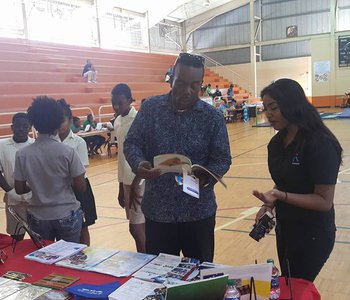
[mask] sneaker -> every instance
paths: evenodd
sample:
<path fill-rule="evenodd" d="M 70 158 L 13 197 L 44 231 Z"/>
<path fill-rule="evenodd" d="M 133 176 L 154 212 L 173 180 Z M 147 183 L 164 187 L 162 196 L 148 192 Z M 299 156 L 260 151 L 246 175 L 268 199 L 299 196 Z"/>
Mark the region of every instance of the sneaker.
<path fill-rule="evenodd" d="M 88 81 L 88 83 L 94 83 L 92 81 Z"/>

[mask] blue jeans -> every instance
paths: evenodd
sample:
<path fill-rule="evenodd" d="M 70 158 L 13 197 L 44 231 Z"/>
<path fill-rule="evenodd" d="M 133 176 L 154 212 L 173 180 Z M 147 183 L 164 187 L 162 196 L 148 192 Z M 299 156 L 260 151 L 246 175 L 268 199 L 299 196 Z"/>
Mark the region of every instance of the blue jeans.
<path fill-rule="evenodd" d="M 75 211 L 71 211 L 68 216 L 61 219 L 55 220 L 40 220 L 29 214 L 28 215 L 28 223 L 30 227 L 33 231 L 37 233 L 45 240 L 58 240 L 62 239 L 68 242 L 80 242 L 80 236 L 82 227 L 83 217 L 82 211 L 79 207 L 79 209 Z"/>

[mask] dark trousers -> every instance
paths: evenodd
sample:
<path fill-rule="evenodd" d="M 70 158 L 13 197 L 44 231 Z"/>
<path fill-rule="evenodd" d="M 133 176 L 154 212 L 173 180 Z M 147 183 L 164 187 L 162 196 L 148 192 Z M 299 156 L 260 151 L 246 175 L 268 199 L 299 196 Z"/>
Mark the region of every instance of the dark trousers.
<path fill-rule="evenodd" d="M 332 252 L 335 240 L 335 231 L 323 231 L 313 230 L 310 228 L 303 228 L 297 224 L 286 223 L 282 223 L 277 222 L 276 231 L 277 250 L 281 268 L 282 276 L 288 276 L 287 260 L 288 258 L 290 267 L 291 277 L 304 279 L 313 282 L 327 260 L 331 252 Z"/>
<path fill-rule="evenodd" d="M 203 261 L 212 262 L 214 254 L 214 238 L 215 216 L 213 216 L 199 221 L 176 223 L 162 223 L 153 221 L 147 218 L 145 223 L 146 239 L 146 253 L 158 255 L 160 253 L 165 253 L 175 255 L 180 255 L 180 250 L 185 257 L 196 258 L 203 262 Z"/>
<path fill-rule="evenodd" d="M 96 151 L 105 143 L 105 139 L 103 136 L 99 135 L 95 135 L 93 136 L 89 136 L 84 138 L 87 144 L 88 150 L 89 152 Z"/>

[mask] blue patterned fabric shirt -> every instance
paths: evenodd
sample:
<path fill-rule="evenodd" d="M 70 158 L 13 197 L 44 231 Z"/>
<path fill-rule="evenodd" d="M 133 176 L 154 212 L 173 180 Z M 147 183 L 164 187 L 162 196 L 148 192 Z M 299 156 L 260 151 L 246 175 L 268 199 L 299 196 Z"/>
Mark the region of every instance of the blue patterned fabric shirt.
<path fill-rule="evenodd" d="M 229 169 L 231 162 L 230 148 L 226 126 L 223 115 L 213 107 L 201 100 L 197 101 L 193 109 L 183 112 L 177 112 L 171 105 L 171 94 L 156 96 L 144 102 L 131 127 L 124 143 L 124 155 L 135 174 L 140 161 L 150 161 L 153 165 L 153 159 L 156 155 L 175 153 L 184 155 L 190 158 L 193 164 L 199 164 L 207 168 L 220 176 L 224 175 Z M 146 187 L 142 202 L 142 210 L 146 218 L 159 222 L 172 223 L 198 221 L 215 215 L 217 206 L 214 191 L 214 181 L 208 186 L 200 189 L 200 198 L 197 199 L 183 192 L 182 187 L 177 185 L 174 174 L 167 173 L 156 179 L 146 181 Z"/>

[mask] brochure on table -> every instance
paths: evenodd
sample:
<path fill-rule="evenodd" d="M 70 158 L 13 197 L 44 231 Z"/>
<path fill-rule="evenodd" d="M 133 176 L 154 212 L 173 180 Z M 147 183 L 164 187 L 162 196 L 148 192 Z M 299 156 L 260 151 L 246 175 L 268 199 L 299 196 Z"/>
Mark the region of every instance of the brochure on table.
<path fill-rule="evenodd" d="M 154 294 L 156 289 L 160 289 L 164 288 L 164 285 L 157 283 L 141 280 L 136 278 L 132 278 L 129 280 L 111 294 L 109 295 L 108 300 L 142 300 L 146 297 Z"/>
<path fill-rule="evenodd" d="M 25 259 L 32 260 L 42 263 L 47 264 L 53 264 L 57 262 L 75 254 L 87 247 L 87 245 L 70 242 L 67 242 L 63 240 L 60 240 L 56 242 L 45 247 L 35 251 L 25 256 Z"/>
<path fill-rule="evenodd" d="M 125 251 L 121 251 L 109 249 L 92 247 L 88 247 L 82 251 L 66 259 L 56 263 L 57 266 L 61 266 L 80 270 L 91 271 L 106 274 L 117 277 L 128 277 L 141 268 L 157 256 L 153 255 Z"/>
<path fill-rule="evenodd" d="M 146 265 L 132 276 L 145 280 L 152 281 L 165 284 L 165 285 L 178 284 L 189 278 L 192 273 L 198 270 L 199 264 L 200 263 L 198 259 L 186 258 L 182 258 L 177 256 L 166 254 L 161 253 L 152 261 Z"/>
<path fill-rule="evenodd" d="M 142 253 L 138 253 L 125 251 L 119 251 L 119 252 L 98 264 L 89 270 L 118 277 L 127 277 L 131 275 L 155 258 L 157 256 Z"/>
<path fill-rule="evenodd" d="M 88 247 L 74 255 L 67 258 L 61 261 L 56 263 L 57 266 L 61 266 L 81 270 L 91 270 L 95 266 L 118 252 L 117 250 L 108 249 L 92 247 Z"/>
<path fill-rule="evenodd" d="M 43 287 L 36 286 L 26 283 L 1 277 L 0 278 L 0 300 L 30 300 L 35 299 L 43 295 L 51 290 L 51 289 Z"/>

